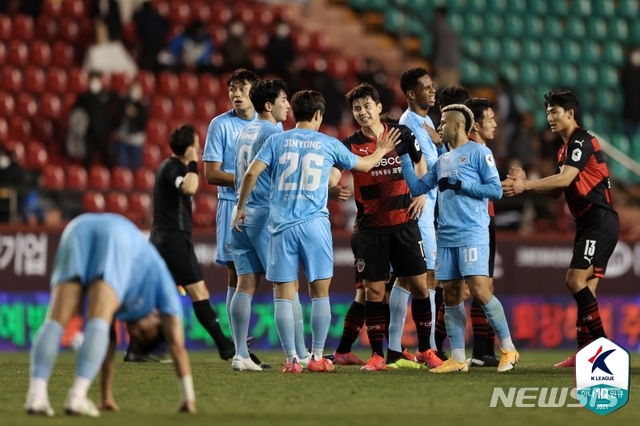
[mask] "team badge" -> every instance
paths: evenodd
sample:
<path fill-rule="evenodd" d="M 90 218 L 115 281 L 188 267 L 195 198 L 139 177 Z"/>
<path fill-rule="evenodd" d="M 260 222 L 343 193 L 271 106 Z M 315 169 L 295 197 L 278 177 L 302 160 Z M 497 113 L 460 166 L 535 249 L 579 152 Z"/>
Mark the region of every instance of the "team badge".
<path fill-rule="evenodd" d="M 362 273 L 364 269 L 365 265 L 365 261 L 362 259 L 357 259 L 356 262 L 356 268 L 359 273 Z"/>

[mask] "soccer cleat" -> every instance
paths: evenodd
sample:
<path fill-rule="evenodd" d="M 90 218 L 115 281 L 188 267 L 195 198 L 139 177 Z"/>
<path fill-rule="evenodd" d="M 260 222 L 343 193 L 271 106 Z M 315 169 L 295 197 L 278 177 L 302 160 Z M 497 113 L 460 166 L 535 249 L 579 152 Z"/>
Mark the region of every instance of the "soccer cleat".
<path fill-rule="evenodd" d="M 554 364 L 554 367 L 563 368 L 573 368 L 575 365 L 575 355 L 572 355 L 563 361 Z"/>
<path fill-rule="evenodd" d="M 366 363 L 357 357 L 353 352 L 344 353 L 340 353 L 334 352 L 333 357 L 333 364 L 338 365 L 363 365 Z"/>
<path fill-rule="evenodd" d="M 219 355 L 221 359 L 226 361 L 232 359 L 235 355 L 235 347 L 232 341 L 228 339 L 227 343 L 222 346 L 218 346 Z"/>
<path fill-rule="evenodd" d="M 494 356 L 489 355 L 485 355 L 481 357 L 472 357 L 467 360 L 467 364 L 471 367 L 497 367 L 499 364 L 499 360 Z"/>
<path fill-rule="evenodd" d="M 28 394 L 24 407 L 27 413 L 31 415 L 36 415 L 52 417 L 56 414 L 51 407 L 48 400 L 44 398 L 35 398 Z"/>
<path fill-rule="evenodd" d="M 314 356 L 311 356 L 311 360 L 308 363 L 306 370 L 312 372 L 330 372 L 335 370 L 335 367 L 331 361 L 327 359 L 323 358 L 317 362 Z"/>
<path fill-rule="evenodd" d="M 407 360 L 415 362 L 416 361 L 416 357 L 410 353 L 407 349 L 403 349 L 402 352 L 402 356 Z"/>
<path fill-rule="evenodd" d="M 441 373 L 462 372 L 468 372 L 468 366 L 465 361 L 459 362 L 452 358 L 447 359 L 449 360 L 443 362 L 441 366 L 429 370 L 430 373 Z"/>
<path fill-rule="evenodd" d="M 443 362 L 448 360 L 448 356 L 446 354 L 443 350 L 436 350 L 435 353 L 438 357 L 438 358 L 442 360 Z"/>
<path fill-rule="evenodd" d="M 311 355 L 310 357 L 309 355 L 304 358 L 299 359 L 299 362 L 302 368 L 303 369 L 307 369 L 308 365 L 311 360 Z"/>
<path fill-rule="evenodd" d="M 516 350 L 510 351 L 504 350 L 506 349 L 501 348 L 501 355 L 499 364 L 497 368 L 497 372 L 504 372 L 509 371 L 515 368 L 515 364 L 519 362 L 520 357 L 518 352 Z"/>
<path fill-rule="evenodd" d="M 361 369 L 365 371 L 386 371 L 387 367 L 386 362 L 384 358 L 374 353 L 373 355 L 366 363 Z"/>
<path fill-rule="evenodd" d="M 436 368 L 442 365 L 443 361 L 438 357 L 436 352 L 431 349 L 426 349 L 428 350 L 421 352 L 416 350 L 416 362 L 427 365 L 430 368 Z"/>
<path fill-rule="evenodd" d="M 292 362 L 293 363 L 285 363 L 285 368 L 281 371 L 284 373 L 289 373 L 298 374 L 302 372 L 302 368 L 297 359 L 298 358 L 294 358 Z"/>
<path fill-rule="evenodd" d="M 71 395 L 70 391 L 64 405 L 64 410 L 66 414 L 71 415 L 83 416 L 96 417 L 100 417 L 100 412 L 94 403 L 90 399 L 77 397 Z"/>
<path fill-rule="evenodd" d="M 418 363 L 404 358 L 400 358 L 393 363 L 389 363 L 386 365 L 387 369 L 420 369 L 421 367 L 422 366 Z"/>
<path fill-rule="evenodd" d="M 251 358 L 244 358 L 239 355 L 233 357 L 232 366 L 233 370 L 240 371 L 263 371 L 262 367 L 254 362 Z"/>

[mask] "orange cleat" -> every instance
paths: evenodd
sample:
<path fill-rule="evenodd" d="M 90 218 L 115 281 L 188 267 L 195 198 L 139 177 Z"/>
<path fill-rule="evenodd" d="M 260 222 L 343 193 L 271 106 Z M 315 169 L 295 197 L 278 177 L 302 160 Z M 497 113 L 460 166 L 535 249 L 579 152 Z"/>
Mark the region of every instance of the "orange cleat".
<path fill-rule="evenodd" d="M 334 352 L 333 365 L 363 365 L 366 363 L 357 357 L 353 352 L 344 353 L 340 353 Z"/>
<path fill-rule="evenodd" d="M 426 349 L 428 350 L 422 352 L 418 351 L 416 353 L 416 359 L 418 363 L 424 364 L 431 368 L 436 368 L 442 365 L 443 361 L 437 356 L 436 352 L 431 349 Z"/>
<path fill-rule="evenodd" d="M 361 369 L 365 371 L 386 371 L 387 367 L 386 362 L 384 358 L 374 353 L 373 355 Z"/>

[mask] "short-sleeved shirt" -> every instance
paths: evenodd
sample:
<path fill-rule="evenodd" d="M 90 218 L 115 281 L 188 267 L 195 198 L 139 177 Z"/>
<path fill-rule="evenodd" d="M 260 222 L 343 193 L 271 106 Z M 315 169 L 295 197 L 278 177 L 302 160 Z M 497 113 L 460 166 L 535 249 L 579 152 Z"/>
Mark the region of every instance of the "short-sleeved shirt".
<path fill-rule="evenodd" d="M 360 234 L 393 232 L 412 220 L 408 211 L 411 200 L 410 192 L 403 175 L 400 157 L 395 150 L 385 155 L 381 161 L 368 172 L 353 172 L 354 186 L 354 197 L 356 202 L 357 212 L 356 222 Z M 343 140 L 343 144 L 354 154 L 360 156 L 367 156 L 375 152 L 377 139 L 366 136 L 361 130 Z M 401 133 L 401 144 L 405 144 L 411 159 L 415 162 L 420 161 L 422 155 L 417 141 L 409 128 L 403 125 L 384 124 L 385 128 L 383 136 L 392 128 L 399 128 Z"/>
<path fill-rule="evenodd" d="M 573 216 L 578 219 L 587 214 L 593 207 L 602 208 L 614 211 L 612 196 L 610 188 L 609 172 L 605 160 L 605 156 L 601 148 L 598 138 L 592 133 L 582 128 L 577 128 L 564 145 L 558 150 L 558 173 L 565 164 L 579 169 L 578 175 L 564 191 L 567 204 Z"/>
<path fill-rule="evenodd" d="M 156 179 L 153 193 L 154 197 L 153 204 L 153 228 L 160 231 L 180 231 L 190 234 L 192 230 L 192 196 L 182 193 L 182 185 L 187 172 L 187 166 L 176 157 L 172 157 L 162 162 L 156 173 Z"/>
<path fill-rule="evenodd" d="M 236 175 L 235 173 L 236 187 L 238 194 L 241 187 L 244 175 L 249 166 L 256 156 L 262 147 L 266 139 L 273 134 L 282 132 L 281 128 L 268 120 L 258 119 L 243 128 L 238 137 L 236 143 Z M 247 201 L 245 208 L 246 213 L 245 226 L 253 226 L 266 227 L 268 222 L 269 212 L 269 200 L 271 184 L 271 172 L 269 169 L 261 173 Z"/>
<path fill-rule="evenodd" d="M 208 162 L 221 162 L 221 171 L 233 174 L 235 173 L 236 157 L 236 148 L 235 150 L 236 139 L 243 127 L 257 119 L 257 113 L 254 113 L 252 120 L 245 120 L 237 116 L 233 109 L 214 118 L 211 122 L 208 129 L 206 137 L 203 155 L 203 161 Z M 218 186 L 218 198 L 234 201 L 238 201 L 235 189 L 231 187 Z"/>
<path fill-rule="evenodd" d="M 268 138 L 255 158 L 271 168 L 271 184 L 269 228 L 273 234 L 310 219 L 323 216 L 328 217 L 329 213 L 327 207 L 329 177 L 331 168 L 336 164 L 344 169 L 351 170 L 357 163 L 358 157 L 347 150 L 339 140 L 313 130 L 296 128 L 291 130 L 275 134 Z"/>

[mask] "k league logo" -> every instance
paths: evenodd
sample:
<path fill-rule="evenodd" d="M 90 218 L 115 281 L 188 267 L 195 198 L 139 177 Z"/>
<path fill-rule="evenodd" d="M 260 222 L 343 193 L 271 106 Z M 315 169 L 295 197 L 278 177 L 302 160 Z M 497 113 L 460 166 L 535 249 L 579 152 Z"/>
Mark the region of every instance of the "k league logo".
<path fill-rule="evenodd" d="M 601 337 L 592 342 L 577 352 L 575 360 L 575 379 L 578 402 L 585 408 L 599 415 L 605 415 L 623 407 L 628 402 L 630 382 L 630 356 L 628 351 L 608 339 Z"/>

